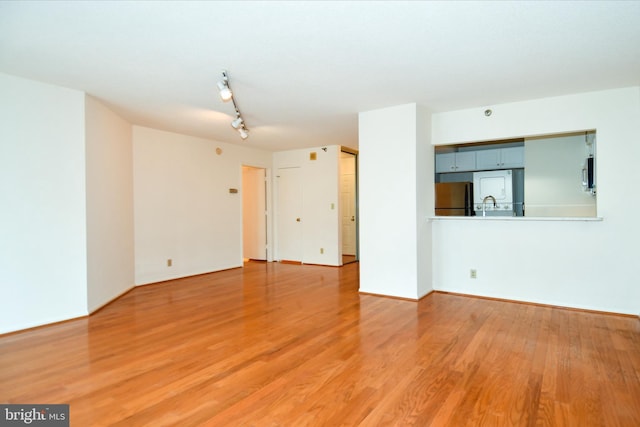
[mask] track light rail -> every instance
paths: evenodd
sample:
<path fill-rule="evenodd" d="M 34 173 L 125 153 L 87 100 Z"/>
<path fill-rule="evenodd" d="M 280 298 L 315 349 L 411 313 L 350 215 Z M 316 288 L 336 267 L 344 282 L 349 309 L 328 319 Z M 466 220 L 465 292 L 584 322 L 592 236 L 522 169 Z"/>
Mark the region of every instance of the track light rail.
<path fill-rule="evenodd" d="M 227 70 L 222 70 L 222 80 L 217 83 L 221 98 L 225 102 L 231 101 L 233 105 L 236 115 L 235 119 L 231 122 L 231 126 L 238 131 L 240 135 L 243 140 L 248 138 L 249 129 L 248 129 L 238 107 L 234 96 L 229 83 L 229 78 Z"/>

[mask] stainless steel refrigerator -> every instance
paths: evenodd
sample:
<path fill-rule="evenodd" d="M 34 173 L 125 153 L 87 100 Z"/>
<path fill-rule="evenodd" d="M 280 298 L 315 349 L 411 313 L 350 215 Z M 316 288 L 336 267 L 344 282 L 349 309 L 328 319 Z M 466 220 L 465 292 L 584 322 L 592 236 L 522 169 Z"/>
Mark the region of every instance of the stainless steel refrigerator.
<path fill-rule="evenodd" d="M 455 182 L 451 183 L 435 183 L 435 216 L 474 216 L 473 201 L 473 183 L 469 182 Z"/>

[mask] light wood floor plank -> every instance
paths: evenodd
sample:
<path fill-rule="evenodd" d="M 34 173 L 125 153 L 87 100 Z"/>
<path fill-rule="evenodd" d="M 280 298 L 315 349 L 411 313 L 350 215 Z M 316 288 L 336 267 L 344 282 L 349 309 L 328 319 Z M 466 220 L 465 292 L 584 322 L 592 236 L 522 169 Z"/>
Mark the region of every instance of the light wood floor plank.
<path fill-rule="evenodd" d="M 640 321 L 634 318 L 434 293 L 417 302 L 358 294 L 358 262 L 339 268 L 305 265 L 250 262 L 242 268 L 136 288 L 90 317 L 0 337 L 0 403 L 70 403 L 72 426 L 408 426 L 640 426 Z"/>

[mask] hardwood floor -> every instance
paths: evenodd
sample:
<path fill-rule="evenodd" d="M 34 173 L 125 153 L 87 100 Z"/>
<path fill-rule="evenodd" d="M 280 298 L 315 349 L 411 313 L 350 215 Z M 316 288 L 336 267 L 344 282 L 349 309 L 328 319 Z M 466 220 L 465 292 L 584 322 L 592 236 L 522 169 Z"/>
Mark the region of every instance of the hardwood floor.
<path fill-rule="evenodd" d="M 354 255 L 344 255 L 343 253 L 342 258 L 342 263 L 345 264 L 357 262 L 356 256 Z"/>
<path fill-rule="evenodd" d="M 640 321 L 635 318 L 589 313 L 435 293 L 415 302 L 358 294 L 358 263 L 340 268 L 251 262 L 242 268 L 137 288 L 90 317 L 0 337 L 0 403 L 70 403 L 71 426 L 202 426 L 407 426 L 640 426 Z"/>

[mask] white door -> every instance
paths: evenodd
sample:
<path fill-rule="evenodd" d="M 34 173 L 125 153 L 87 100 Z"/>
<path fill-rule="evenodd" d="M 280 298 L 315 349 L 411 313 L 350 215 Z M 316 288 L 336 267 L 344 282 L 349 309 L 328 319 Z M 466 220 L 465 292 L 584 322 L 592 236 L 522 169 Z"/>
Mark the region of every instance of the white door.
<path fill-rule="evenodd" d="M 266 247 L 267 240 L 266 235 L 266 169 L 243 166 L 242 171 L 243 233 L 243 259 L 263 260 L 267 260 Z"/>
<path fill-rule="evenodd" d="M 302 238 L 303 234 L 302 203 L 303 192 L 300 177 L 300 168 L 282 168 L 277 170 L 278 200 L 277 213 L 278 259 L 282 261 L 302 261 Z"/>

